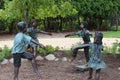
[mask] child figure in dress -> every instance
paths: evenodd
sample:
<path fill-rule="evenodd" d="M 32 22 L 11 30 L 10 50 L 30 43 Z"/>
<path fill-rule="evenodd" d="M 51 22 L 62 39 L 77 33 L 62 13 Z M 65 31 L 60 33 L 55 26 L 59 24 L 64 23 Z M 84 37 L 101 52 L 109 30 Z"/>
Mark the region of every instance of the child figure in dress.
<path fill-rule="evenodd" d="M 34 55 L 30 53 L 25 51 L 25 48 L 26 44 L 31 44 L 32 43 L 38 45 L 43 48 L 44 48 L 44 46 L 33 39 L 29 36 L 24 34 L 26 31 L 26 23 L 22 21 L 23 22 L 20 22 L 17 24 L 18 30 L 19 31 L 16 35 L 14 39 L 14 44 L 12 50 L 13 59 L 14 63 L 14 80 L 18 80 L 19 69 L 21 65 L 21 58 L 24 58 L 30 60 L 32 64 L 34 70 L 36 74 L 36 75 L 40 77 L 40 73 L 38 69 L 36 64 Z"/>
<path fill-rule="evenodd" d="M 95 80 L 100 80 L 100 73 L 101 69 L 106 68 L 106 65 L 103 60 L 101 51 L 103 50 L 102 40 L 103 36 L 103 34 L 99 32 L 95 32 L 94 42 L 92 43 L 87 44 L 83 44 L 79 46 L 79 49 L 81 49 L 85 47 L 90 47 L 91 52 L 90 56 L 90 60 L 88 61 L 89 75 L 88 80 L 92 78 L 93 70 L 97 71 L 96 72 L 95 76 Z"/>

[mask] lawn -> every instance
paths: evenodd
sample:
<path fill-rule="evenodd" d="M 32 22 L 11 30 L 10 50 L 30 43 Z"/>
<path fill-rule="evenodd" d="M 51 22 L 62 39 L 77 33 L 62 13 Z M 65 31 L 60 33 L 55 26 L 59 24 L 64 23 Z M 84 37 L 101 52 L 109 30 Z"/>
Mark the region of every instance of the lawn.
<path fill-rule="evenodd" d="M 102 32 L 104 36 L 104 38 L 120 38 L 120 31 L 105 31 L 107 32 Z M 74 36 L 69 36 L 72 38 L 78 38 L 78 36 L 76 35 Z M 93 31 L 93 33 L 94 33 L 94 32 Z M 94 36 L 94 35 L 93 34 L 93 36 Z"/>
<path fill-rule="evenodd" d="M 104 37 L 109 38 L 120 38 L 120 31 L 106 31 L 108 32 L 103 32 Z"/>

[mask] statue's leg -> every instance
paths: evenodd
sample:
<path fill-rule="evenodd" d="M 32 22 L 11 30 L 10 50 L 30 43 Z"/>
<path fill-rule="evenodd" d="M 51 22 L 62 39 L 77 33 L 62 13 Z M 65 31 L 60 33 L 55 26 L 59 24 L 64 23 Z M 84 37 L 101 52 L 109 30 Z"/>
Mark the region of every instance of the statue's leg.
<path fill-rule="evenodd" d="M 96 80 L 100 80 L 100 73 L 101 69 L 97 69 L 99 70 L 96 70 L 95 79 Z"/>
<path fill-rule="evenodd" d="M 37 52 L 37 47 L 35 45 L 33 52 L 33 53 L 36 58 Z"/>
<path fill-rule="evenodd" d="M 86 57 L 86 62 L 90 61 L 89 60 L 89 47 L 85 47 L 84 49 L 85 59 Z"/>
<path fill-rule="evenodd" d="M 18 80 L 19 69 L 21 65 L 21 54 L 15 54 L 13 55 L 14 65 L 14 80 Z"/>
<path fill-rule="evenodd" d="M 31 61 L 33 68 L 38 77 L 42 77 L 41 76 L 36 63 L 35 56 Z"/>
<path fill-rule="evenodd" d="M 91 67 L 89 70 L 89 75 L 88 80 L 91 79 L 92 79 L 93 69 Z"/>
<path fill-rule="evenodd" d="M 34 53 L 33 51 L 35 58 L 37 55 L 37 47 L 39 46 L 35 45 L 34 48 Z M 37 38 L 36 41 L 37 42 L 39 43 L 39 40 Z"/>
<path fill-rule="evenodd" d="M 77 55 L 78 49 L 74 49 L 72 55 L 74 57 L 78 56 Z"/>
<path fill-rule="evenodd" d="M 30 48 L 30 52 L 33 53 L 34 51 L 34 47 L 31 46 Z"/>
<path fill-rule="evenodd" d="M 18 80 L 18 79 L 19 67 L 14 67 L 14 80 Z"/>
<path fill-rule="evenodd" d="M 22 57 L 27 59 L 31 61 L 32 66 L 34 70 L 37 75 L 37 76 L 41 77 L 40 74 L 39 70 L 38 69 L 34 55 L 31 53 L 25 52 Z"/>
<path fill-rule="evenodd" d="M 75 58 L 77 55 L 77 51 L 78 53 L 79 46 L 76 46 L 72 48 L 72 56 Z"/>

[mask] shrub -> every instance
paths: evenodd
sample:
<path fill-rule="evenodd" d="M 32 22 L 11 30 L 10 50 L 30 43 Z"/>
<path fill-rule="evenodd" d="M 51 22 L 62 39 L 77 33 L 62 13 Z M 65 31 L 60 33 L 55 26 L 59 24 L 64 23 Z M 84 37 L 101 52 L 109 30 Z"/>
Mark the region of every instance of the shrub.
<path fill-rule="evenodd" d="M 47 52 L 45 53 L 50 54 L 54 53 L 55 49 L 55 48 L 50 45 L 46 45 L 46 49 L 45 47 L 46 51 Z"/>
<path fill-rule="evenodd" d="M 0 61 L 4 60 L 5 58 L 9 58 L 10 56 L 10 49 L 5 45 L 1 52 L 0 53 Z"/>
<path fill-rule="evenodd" d="M 54 48 L 54 47 L 50 45 L 46 45 L 45 48 L 46 49 L 39 48 L 37 49 L 40 55 L 41 54 L 43 56 L 44 56 L 48 54 L 53 54 L 54 52 L 59 50 L 59 47 L 58 46 Z"/>
<path fill-rule="evenodd" d="M 41 48 L 37 48 L 37 50 L 39 53 L 40 54 L 43 56 L 47 55 L 45 50 Z"/>
<path fill-rule="evenodd" d="M 0 54 L 0 61 L 3 61 L 4 60 L 4 56 L 1 52 Z"/>
<path fill-rule="evenodd" d="M 72 54 L 72 50 L 64 50 L 64 54 L 67 55 L 71 55 Z"/>
<path fill-rule="evenodd" d="M 0 48 L 0 52 L 2 52 L 2 48 Z"/>
<path fill-rule="evenodd" d="M 119 52 L 120 54 L 120 43 L 118 42 L 114 43 L 113 43 L 111 47 L 105 47 L 103 51 L 103 54 L 112 54 L 114 56 L 112 57 L 116 57 L 117 52 Z"/>
<path fill-rule="evenodd" d="M 109 53 L 110 53 L 110 47 L 105 47 L 103 50 L 103 54 L 105 55 Z"/>
<path fill-rule="evenodd" d="M 4 58 L 6 58 L 10 57 L 10 49 L 5 45 L 2 51 L 2 53 L 4 56 Z"/>
<path fill-rule="evenodd" d="M 60 49 L 57 45 L 57 47 L 55 47 L 55 51 L 58 51 Z"/>

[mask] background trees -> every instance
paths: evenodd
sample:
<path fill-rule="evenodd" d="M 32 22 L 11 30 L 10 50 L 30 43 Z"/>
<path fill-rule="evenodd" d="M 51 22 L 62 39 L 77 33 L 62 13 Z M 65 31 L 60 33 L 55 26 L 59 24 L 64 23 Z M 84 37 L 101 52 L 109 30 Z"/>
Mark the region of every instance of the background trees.
<path fill-rule="evenodd" d="M 58 32 L 64 30 L 78 29 L 76 28 L 79 26 L 80 22 L 84 20 L 88 22 L 89 24 L 88 28 L 92 30 L 110 30 L 111 28 L 111 26 L 117 26 L 116 29 L 117 31 L 118 29 L 119 21 L 120 17 L 119 19 L 120 10 L 119 12 L 120 6 L 120 1 L 118 0 L 1 0 L 0 7 L 0 31 L 5 31 L 11 33 L 15 31 L 16 31 L 15 28 L 16 23 L 20 20 L 24 20 L 29 24 L 30 19 L 33 17 L 39 21 L 39 28 L 43 29 L 47 31 L 56 31 Z"/>
<path fill-rule="evenodd" d="M 110 24 L 111 18 L 112 20 L 114 16 L 120 13 L 119 9 L 120 7 L 119 5 L 120 1 L 110 0 L 82 0 L 84 1 L 78 0 L 73 0 L 74 5 L 76 8 L 78 12 L 78 16 L 82 16 L 84 20 L 88 21 L 89 23 L 90 28 L 94 28 L 100 30 L 104 29 L 102 30 L 104 30 L 111 26 Z"/>

